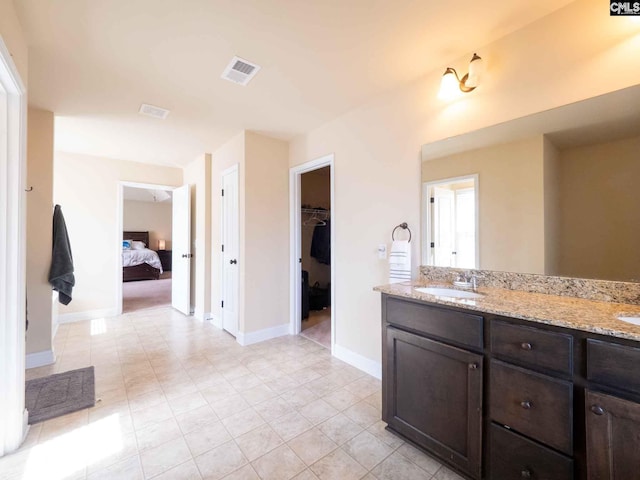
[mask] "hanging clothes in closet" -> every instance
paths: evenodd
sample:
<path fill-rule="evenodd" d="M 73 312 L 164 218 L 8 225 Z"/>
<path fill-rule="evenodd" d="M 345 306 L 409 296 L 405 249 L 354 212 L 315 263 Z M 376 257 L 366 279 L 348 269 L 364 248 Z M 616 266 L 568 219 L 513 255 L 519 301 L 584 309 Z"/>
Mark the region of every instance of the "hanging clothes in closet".
<path fill-rule="evenodd" d="M 311 247 L 311 256 L 316 259 L 320 263 L 330 265 L 331 255 L 331 227 L 330 220 L 328 219 L 324 221 L 325 225 L 318 224 L 314 229 Z"/>

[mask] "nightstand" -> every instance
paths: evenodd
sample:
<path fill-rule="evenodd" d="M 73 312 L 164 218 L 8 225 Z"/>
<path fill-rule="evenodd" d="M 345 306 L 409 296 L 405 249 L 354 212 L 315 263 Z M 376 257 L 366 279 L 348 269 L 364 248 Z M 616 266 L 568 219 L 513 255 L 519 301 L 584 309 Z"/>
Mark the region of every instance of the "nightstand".
<path fill-rule="evenodd" d="M 172 269 L 172 250 L 158 250 L 157 252 L 161 263 L 162 265 L 163 271 L 171 271 Z"/>

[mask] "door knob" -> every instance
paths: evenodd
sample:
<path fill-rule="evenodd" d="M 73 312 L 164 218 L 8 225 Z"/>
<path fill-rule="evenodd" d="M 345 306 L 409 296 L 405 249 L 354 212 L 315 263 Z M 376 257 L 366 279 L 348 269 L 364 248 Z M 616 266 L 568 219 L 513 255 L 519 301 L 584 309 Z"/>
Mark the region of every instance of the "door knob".
<path fill-rule="evenodd" d="M 597 405 L 592 405 L 590 409 L 593 413 L 600 416 L 604 414 L 605 412 L 603 408 L 601 406 Z"/>
<path fill-rule="evenodd" d="M 237 260 L 235 259 L 233 259 L 228 263 L 233 264 L 237 264 Z"/>
<path fill-rule="evenodd" d="M 520 345 L 523 350 L 527 350 L 529 351 L 533 349 L 532 343 L 524 342 Z"/>
<path fill-rule="evenodd" d="M 190 258 L 194 256 L 191 254 L 182 254 L 182 258 Z"/>
<path fill-rule="evenodd" d="M 529 401 L 522 401 L 520 404 L 520 405 L 522 408 L 527 410 L 532 408 L 532 403 Z"/>

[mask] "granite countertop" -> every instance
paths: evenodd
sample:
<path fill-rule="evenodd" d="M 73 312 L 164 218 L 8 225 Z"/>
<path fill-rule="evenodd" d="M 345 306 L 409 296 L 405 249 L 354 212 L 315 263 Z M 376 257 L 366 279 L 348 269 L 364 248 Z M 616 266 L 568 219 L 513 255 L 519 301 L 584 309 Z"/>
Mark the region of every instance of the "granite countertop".
<path fill-rule="evenodd" d="M 414 299 L 432 303 L 458 307 L 481 312 L 506 316 L 551 325 L 616 337 L 640 341 L 640 326 L 627 323 L 616 318 L 621 315 L 640 317 L 640 306 L 589 300 L 579 298 L 527 292 L 497 288 L 479 287 L 476 292 L 483 294 L 482 298 L 473 299 L 436 296 L 416 291 L 415 287 L 439 287 L 454 288 L 453 285 L 442 282 L 424 281 L 413 281 L 375 287 L 374 290 L 389 295 Z"/>

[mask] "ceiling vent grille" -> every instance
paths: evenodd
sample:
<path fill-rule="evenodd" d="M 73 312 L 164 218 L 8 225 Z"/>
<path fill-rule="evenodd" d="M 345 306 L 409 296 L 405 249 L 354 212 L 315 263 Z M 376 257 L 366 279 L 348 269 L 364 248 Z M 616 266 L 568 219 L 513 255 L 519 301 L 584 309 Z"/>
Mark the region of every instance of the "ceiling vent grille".
<path fill-rule="evenodd" d="M 147 104 L 141 104 L 139 111 L 140 114 L 160 119 L 166 119 L 170 112 L 169 110 L 159 107 Z"/>
<path fill-rule="evenodd" d="M 250 62 L 239 57 L 235 56 L 225 69 L 221 77 L 222 78 L 240 85 L 246 86 L 253 77 L 257 74 L 261 67 L 256 64 Z"/>

